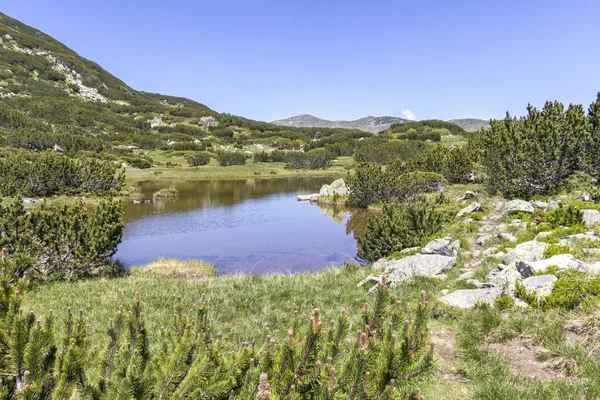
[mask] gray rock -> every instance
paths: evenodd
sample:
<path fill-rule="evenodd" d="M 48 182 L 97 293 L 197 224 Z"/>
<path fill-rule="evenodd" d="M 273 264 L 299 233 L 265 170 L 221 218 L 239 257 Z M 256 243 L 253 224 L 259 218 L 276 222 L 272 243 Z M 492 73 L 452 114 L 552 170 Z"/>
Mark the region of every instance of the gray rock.
<path fill-rule="evenodd" d="M 570 235 L 566 237 L 559 239 L 559 244 L 562 245 L 572 246 L 575 243 L 583 241 L 599 241 L 600 237 L 597 236 L 589 233 L 577 233 L 579 234 Z"/>
<path fill-rule="evenodd" d="M 56 143 L 53 147 L 53 151 L 58 152 L 62 152 L 60 153 L 64 152 L 64 149 L 57 144 Z"/>
<path fill-rule="evenodd" d="M 467 190 L 462 197 L 461 197 L 456 200 L 460 202 L 475 198 L 477 195 L 473 192 L 469 190 Z"/>
<path fill-rule="evenodd" d="M 474 276 L 474 271 L 468 271 L 466 272 L 465 272 L 459 276 L 458 275 L 457 280 L 465 280 L 472 279 Z"/>
<path fill-rule="evenodd" d="M 554 285 L 558 278 L 556 276 L 548 274 L 549 275 L 545 275 L 533 276 L 525 279 L 520 283 L 528 290 L 534 291 L 540 296 L 546 296 L 550 294 Z"/>
<path fill-rule="evenodd" d="M 434 254 L 417 254 L 399 259 L 388 260 L 384 259 L 379 260 L 373 264 L 373 270 L 383 270 L 383 275 L 385 275 L 390 283 L 397 283 L 411 279 L 415 276 L 434 276 L 439 275 L 456 265 L 456 257 L 446 256 Z"/>
<path fill-rule="evenodd" d="M 546 207 L 545 210 L 546 212 L 551 210 L 559 208 L 559 204 L 555 201 L 550 201 Z"/>
<path fill-rule="evenodd" d="M 471 278 L 473 279 L 469 279 L 465 282 L 472 285 L 479 289 L 484 288 L 488 288 L 495 287 L 495 285 L 491 283 L 483 283 L 478 280 L 479 279 Z"/>
<path fill-rule="evenodd" d="M 421 254 L 435 254 L 447 256 L 451 256 L 453 254 L 452 239 L 451 237 L 447 237 L 443 238 L 439 238 L 432 241 L 426 244 L 421 250 Z"/>
<path fill-rule="evenodd" d="M 498 248 L 497 246 L 494 246 L 484 250 L 482 254 L 485 257 L 491 256 L 495 253 Z"/>
<path fill-rule="evenodd" d="M 495 287 L 507 289 L 511 294 L 514 290 L 516 281 L 521 280 L 521 275 L 514 264 L 505 265 L 499 264 L 497 269 L 494 270 L 489 273 L 488 277 L 491 283 L 493 283 Z"/>
<path fill-rule="evenodd" d="M 28 198 L 23 198 L 22 203 L 22 204 L 27 205 L 32 205 L 39 204 L 40 202 L 40 200 Z"/>
<path fill-rule="evenodd" d="M 482 207 L 479 203 L 473 202 L 466 207 L 461 210 L 457 213 L 456 217 L 460 217 L 467 214 L 474 212 L 482 211 Z"/>
<path fill-rule="evenodd" d="M 513 235 L 509 233 L 501 233 L 497 235 L 497 237 L 503 240 L 506 240 L 510 242 L 516 242 L 517 240 L 517 238 Z"/>
<path fill-rule="evenodd" d="M 409 253 L 414 252 L 420 249 L 418 248 L 420 247 L 409 247 L 411 248 L 406 248 L 401 250 L 400 253 L 406 254 Z"/>
<path fill-rule="evenodd" d="M 595 224 L 600 223 L 600 212 L 596 210 L 590 209 L 586 209 L 588 210 L 582 210 L 583 216 L 583 220 L 586 225 L 586 227 L 590 228 L 594 226 Z"/>
<path fill-rule="evenodd" d="M 560 254 L 544 260 L 534 261 L 522 260 L 516 263 L 516 266 L 521 276 L 525 278 L 539 272 L 544 271 L 551 266 L 557 266 L 559 270 L 574 269 L 581 271 L 585 270 L 583 262 L 568 254 Z"/>
<path fill-rule="evenodd" d="M 510 225 L 516 227 L 521 227 L 525 225 L 520 219 L 512 219 Z"/>
<path fill-rule="evenodd" d="M 521 212 L 534 213 L 534 208 L 532 204 L 528 202 L 523 200 L 516 199 L 510 201 L 506 203 L 505 210 L 508 214 L 515 214 Z"/>
<path fill-rule="evenodd" d="M 463 309 L 472 309 L 477 303 L 482 302 L 492 304 L 497 297 L 499 292 L 496 288 L 484 288 L 482 289 L 472 289 L 458 290 L 438 298 L 441 302 L 451 306 Z"/>
<path fill-rule="evenodd" d="M 493 254 L 493 256 L 500 259 L 505 259 L 503 258 L 507 255 L 506 254 L 504 251 L 500 251 L 500 252 Z"/>
<path fill-rule="evenodd" d="M 541 232 L 537 234 L 535 240 L 542 238 L 545 238 L 553 234 L 552 233 L 551 231 L 544 231 L 546 232 Z"/>
<path fill-rule="evenodd" d="M 479 237 L 477 240 L 477 244 L 481 245 L 479 246 L 484 246 L 486 241 L 492 238 L 491 237 L 490 235 L 486 235 Z"/>
<path fill-rule="evenodd" d="M 589 202 L 593 199 L 591 199 L 591 195 L 588 193 L 584 193 L 578 198 L 581 200 L 585 202 Z"/>
<path fill-rule="evenodd" d="M 600 275 L 600 260 L 599 262 L 595 262 L 594 264 L 587 265 L 585 268 L 587 272 Z"/>
<path fill-rule="evenodd" d="M 318 199 L 319 195 L 317 194 L 309 194 L 305 195 L 298 195 L 297 198 L 298 201 L 316 201 Z M 314 197 L 314 200 L 313 199 Z"/>
<path fill-rule="evenodd" d="M 521 261 L 535 261 L 543 259 L 543 254 L 548 245 L 547 243 L 539 242 L 534 240 L 518 244 L 516 247 L 509 250 L 506 255 L 503 259 L 504 264 L 508 265 L 514 263 Z"/>
<path fill-rule="evenodd" d="M 463 223 L 468 224 L 473 223 L 475 220 L 472 218 L 468 218 L 464 220 Z"/>
<path fill-rule="evenodd" d="M 449 293 L 449 290 L 448 289 L 444 289 L 439 292 L 443 295 L 445 295 Z"/>
<path fill-rule="evenodd" d="M 531 203 L 535 208 L 546 209 L 547 206 L 548 208 L 548 204 L 547 202 L 539 201 L 532 201 Z"/>
<path fill-rule="evenodd" d="M 504 232 L 508 227 L 509 226 L 505 223 L 502 223 L 496 226 L 496 231 L 500 232 Z"/>
<path fill-rule="evenodd" d="M 343 179 L 339 178 L 333 182 L 329 185 L 323 185 L 320 190 L 319 195 L 326 196 L 332 196 L 336 194 L 341 196 L 345 196 L 349 194 L 349 191 Z"/>

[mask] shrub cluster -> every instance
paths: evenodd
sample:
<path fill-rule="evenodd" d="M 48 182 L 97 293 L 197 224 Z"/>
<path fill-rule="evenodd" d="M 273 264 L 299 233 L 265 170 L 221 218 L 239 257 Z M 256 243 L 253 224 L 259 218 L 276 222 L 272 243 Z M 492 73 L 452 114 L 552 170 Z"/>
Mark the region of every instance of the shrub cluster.
<path fill-rule="evenodd" d="M 124 172 L 113 163 L 91 158 L 85 158 L 77 159 L 53 152 L 31 153 L 28 158 L 18 155 L 0 159 L 0 195 L 5 196 L 21 195 L 26 196 L 47 196 L 57 194 L 92 193 L 105 193 L 120 190 L 124 183 Z"/>
<path fill-rule="evenodd" d="M 218 163 L 222 166 L 239 165 L 245 165 L 248 156 L 242 153 L 234 152 L 220 152 L 217 155 L 217 159 Z"/>
<path fill-rule="evenodd" d="M 203 151 L 199 151 L 201 152 L 195 152 L 186 156 L 186 158 L 190 166 L 194 167 L 196 166 L 200 166 L 209 164 L 211 159 L 213 156 L 213 154 L 209 152 Z"/>
<path fill-rule="evenodd" d="M 301 152 L 290 152 L 286 164 L 290 167 L 296 169 L 304 168 L 307 169 L 316 169 L 326 167 L 334 157 L 326 148 L 316 148 L 305 153 Z"/>
<path fill-rule="evenodd" d="M 599 167 L 597 156 L 600 150 L 600 92 L 596 100 L 590 107 L 586 115 L 583 106 L 571 104 L 566 108 L 560 102 L 547 102 L 542 110 L 528 105 L 526 117 L 514 118 L 507 113 L 505 120 L 492 120 L 490 129 L 481 132 L 473 138 L 483 148 L 482 160 L 488 175 L 487 183 L 490 189 L 501 192 L 505 197 L 519 197 L 528 198 L 535 195 L 551 193 L 559 189 L 568 178 L 579 172 L 586 172 L 597 178 Z"/>
<path fill-rule="evenodd" d="M 46 207 L 43 203 L 39 208 L 29 212 L 25 211 L 20 199 L 15 198 L 0 206 L 0 247 L 6 248 L 18 261 L 19 269 L 15 272 L 17 276 L 29 275 L 36 278 L 47 279 L 78 277 L 109 273 L 112 266 L 109 259 L 114 255 L 123 233 L 122 208 L 117 201 L 103 201 L 89 211 L 81 201 L 70 207 L 66 206 L 55 208 Z"/>

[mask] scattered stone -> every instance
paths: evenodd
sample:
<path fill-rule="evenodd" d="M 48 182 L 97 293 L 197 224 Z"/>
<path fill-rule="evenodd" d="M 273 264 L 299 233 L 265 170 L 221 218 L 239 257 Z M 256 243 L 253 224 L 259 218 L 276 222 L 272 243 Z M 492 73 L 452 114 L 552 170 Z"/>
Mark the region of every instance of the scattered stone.
<path fill-rule="evenodd" d="M 456 216 L 457 218 L 467 214 L 474 212 L 482 211 L 482 206 L 478 203 L 474 202 L 469 205 L 458 212 Z"/>
<path fill-rule="evenodd" d="M 60 153 L 64 152 L 64 149 L 57 144 L 56 143 L 53 147 L 53 151 L 58 152 L 62 152 Z"/>
<path fill-rule="evenodd" d="M 510 242 L 517 242 L 517 238 L 513 235 L 509 233 L 501 233 L 497 235 L 497 237 L 503 240 L 506 240 Z"/>
<path fill-rule="evenodd" d="M 439 292 L 443 295 L 445 295 L 449 293 L 449 289 L 444 289 Z"/>
<path fill-rule="evenodd" d="M 485 288 L 481 289 L 473 289 L 457 290 L 441 297 L 439 299 L 442 303 L 463 309 L 471 309 L 478 303 L 482 302 L 492 304 L 498 295 L 498 290 L 494 288 Z"/>
<path fill-rule="evenodd" d="M 400 253 L 406 254 L 418 251 L 419 249 L 419 247 L 409 247 L 411 248 L 406 248 L 401 250 Z"/>
<path fill-rule="evenodd" d="M 520 219 L 512 219 L 510 225 L 516 227 L 521 227 L 525 225 Z"/>
<path fill-rule="evenodd" d="M 463 223 L 468 224 L 473 223 L 475 220 L 472 218 L 468 218 L 464 220 Z"/>
<path fill-rule="evenodd" d="M 438 255 L 449 256 L 453 255 L 452 239 L 453 238 L 449 237 L 442 238 L 436 239 L 426 244 L 421 250 L 421 254 L 436 254 Z"/>
<path fill-rule="evenodd" d="M 572 246 L 574 243 L 584 241 L 599 241 L 600 237 L 597 236 L 589 233 L 577 233 L 579 234 L 570 235 L 566 237 L 559 239 L 559 244 L 562 245 Z"/>
<path fill-rule="evenodd" d="M 544 243 L 533 240 L 531 241 L 525 242 L 517 245 L 516 247 L 509 250 L 504 258 L 503 257 L 504 264 L 508 265 L 514 263 L 521 261 L 535 261 L 543 259 L 543 254 L 548 245 L 549 244 Z"/>
<path fill-rule="evenodd" d="M 591 199 L 591 195 L 588 193 L 583 193 L 579 198 L 580 200 L 585 202 L 589 202 L 593 199 Z"/>
<path fill-rule="evenodd" d="M 559 204 L 555 201 L 550 201 L 552 202 L 549 202 L 545 209 L 545 212 L 555 209 L 559 208 Z"/>
<path fill-rule="evenodd" d="M 548 208 L 548 204 L 547 202 L 539 201 L 532 201 L 531 203 L 535 208 L 546 209 L 547 206 Z"/>
<path fill-rule="evenodd" d="M 593 263 L 595 264 L 591 264 L 586 266 L 586 271 L 592 273 L 600 275 L 600 261 L 598 262 Z"/>
<path fill-rule="evenodd" d="M 483 283 L 478 280 L 479 279 L 471 278 L 465 282 L 474 286 L 478 289 L 485 288 L 490 288 L 495 286 L 494 284 L 490 283 Z"/>
<path fill-rule="evenodd" d="M 349 194 L 349 191 L 342 177 L 333 182 L 329 185 L 326 184 L 322 186 L 320 190 L 319 195 L 326 196 L 335 196 L 333 195 L 345 196 Z"/>
<path fill-rule="evenodd" d="M 507 255 L 506 254 L 504 251 L 500 251 L 500 252 L 493 254 L 493 256 L 500 259 L 505 259 L 503 258 Z"/>
<path fill-rule="evenodd" d="M 499 232 L 504 232 L 508 227 L 509 226 L 505 223 L 502 223 L 496 226 L 496 230 Z"/>
<path fill-rule="evenodd" d="M 550 274 L 544 275 L 534 276 L 524 279 L 521 283 L 527 290 L 531 290 L 536 292 L 540 296 L 546 296 L 550 294 L 554 285 L 558 278 L 555 276 Z"/>
<path fill-rule="evenodd" d="M 587 210 L 582 210 L 583 216 L 583 220 L 586 225 L 586 227 L 590 228 L 594 226 L 595 224 L 600 223 L 600 212 L 596 210 L 590 209 L 585 209 Z"/>
<path fill-rule="evenodd" d="M 506 203 L 505 209 L 508 214 L 516 214 L 521 212 L 534 213 L 534 208 L 532 204 L 528 202 L 523 200 L 516 199 L 510 201 Z"/>
<path fill-rule="evenodd" d="M 467 190 L 462 197 L 458 198 L 457 201 L 462 202 L 471 199 L 475 198 L 477 195 L 473 192 L 469 190 Z"/>
<path fill-rule="evenodd" d="M 521 280 L 521 275 L 514 264 L 505 265 L 499 264 L 497 269 L 490 272 L 488 276 L 489 280 L 497 287 L 507 289 L 511 294 L 514 290 L 516 281 Z"/>
<path fill-rule="evenodd" d="M 537 240 L 541 238 L 545 238 L 553 234 L 552 233 L 551 231 L 544 231 L 546 232 L 541 232 L 537 234 L 535 240 Z"/>
<path fill-rule="evenodd" d="M 569 254 L 560 254 L 547 259 L 536 261 L 521 260 L 516 263 L 516 267 L 522 277 L 526 278 L 534 274 L 545 270 L 551 266 L 556 266 L 559 270 L 574 269 L 581 271 L 585 271 L 584 263 L 573 256 Z"/>
<path fill-rule="evenodd" d="M 491 236 L 489 235 L 485 235 L 480 237 L 477 239 L 477 244 L 481 245 L 479 246 L 484 246 L 486 241 L 489 239 L 491 239 Z"/>
<path fill-rule="evenodd" d="M 482 254 L 485 258 L 486 257 L 490 256 L 494 254 L 498 248 L 497 246 L 494 246 L 484 250 Z"/>
<path fill-rule="evenodd" d="M 23 198 L 22 203 L 22 204 L 27 205 L 32 205 L 39 204 L 40 202 L 40 200 L 28 198 Z"/>

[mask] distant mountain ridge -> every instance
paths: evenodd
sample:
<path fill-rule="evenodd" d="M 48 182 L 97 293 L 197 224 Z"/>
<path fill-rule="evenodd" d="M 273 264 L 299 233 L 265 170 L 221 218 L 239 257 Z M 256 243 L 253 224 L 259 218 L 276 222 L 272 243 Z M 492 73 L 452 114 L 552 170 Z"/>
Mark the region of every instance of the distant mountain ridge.
<path fill-rule="evenodd" d="M 276 125 L 303 128 L 338 128 L 355 129 L 373 133 L 377 133 L 387 129 L 393 124 L 411 122 L 413 121 L 404 118 L 388 116 L 378 117 L 370 116 L 350 121 L 345 121 L 341 120 L 337 121 L 322 119 L 312 115 L 307 114 L 303 114 L 284 119 L 278 120 L 270 122 Z M 489 127 L 489 121 L 478 119 L 455 119 L 448 121 L 462 127 L 467 132 L 476 131 L 480 129 Z"/>

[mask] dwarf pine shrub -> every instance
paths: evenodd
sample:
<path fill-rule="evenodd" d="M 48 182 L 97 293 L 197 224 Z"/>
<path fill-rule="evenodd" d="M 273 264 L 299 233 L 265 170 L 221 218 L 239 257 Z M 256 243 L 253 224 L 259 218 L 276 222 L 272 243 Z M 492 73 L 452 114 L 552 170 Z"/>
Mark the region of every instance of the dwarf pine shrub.
<path fill-rule="evenodd" d="M 384 279 L 380 284 L 373 305 L 365 304 L 361 317 L 364 327 L 349 335 L 351 317 L 342 309 L 336 321 L 324 322 L 318 308 L 307 321 L 295 315 L 285 338 L 268 338 L 264 344 L 228 342 L 211 324 L 207 304 L 203 295 L 195 310 L 184 310 L 180 299 L 175 300 L 172 320 L 160 333 L 160 347 L 155 353 L 149 350 L 143 305 L 138 293 L 129 309 L 121 307 L 107 326 L 107 339 L 101 343 L 92 343 L 83 314 L 66 313 L 65 331 L 60 335 L 55 334 L 52 313 L 41 320 L 21 309 L 22 294 L 28 284 L 25 279 L 16 280 L 11 273 L 13 263 L 4 252 L 2 258 L 2 271 L 0 279 L 0 398 L 4 400 L 23 399 L 195 399 L 225 400 L 230 399 L 408 399 L 420 398 L 415 388 L 417 379 L 431 371 L 434 364 L 434 355 L 427 327 L 430 308 L 423 291 L 414 313 L 408 318 L 403 314 L 399 302 L 394 302 Z"/>

